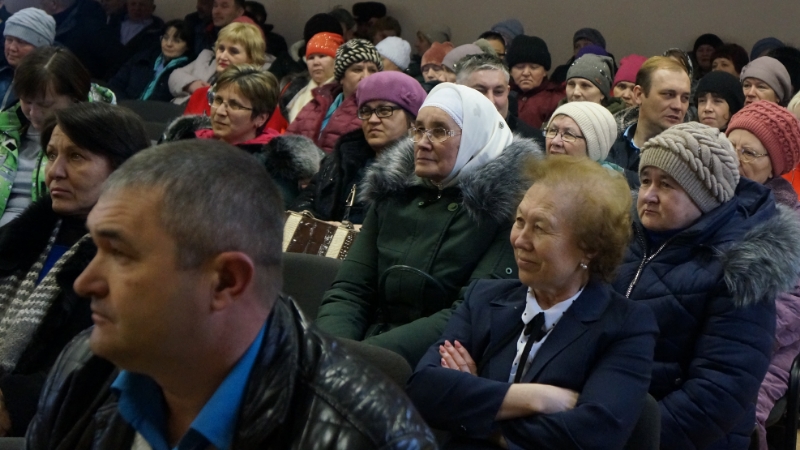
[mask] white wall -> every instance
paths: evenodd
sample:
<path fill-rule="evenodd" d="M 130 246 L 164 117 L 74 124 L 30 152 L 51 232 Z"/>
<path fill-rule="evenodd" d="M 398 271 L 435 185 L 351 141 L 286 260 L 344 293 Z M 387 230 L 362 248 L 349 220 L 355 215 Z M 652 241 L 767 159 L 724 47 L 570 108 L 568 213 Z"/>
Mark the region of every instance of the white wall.
<path fill-rule="evenodd" d="M 529 0 L 405 0 L 384 0 L 390 14 L 398 19 L 403 27 L 403 38 L 413 43 L 416 29 L 426 21 L 445 23 L 451 27 L 455 44 L 470 42 L 496 22 L 513 16 L 524 24 L 526 34 L 542 37 L 548 43 L 554 66 L 566 61 L 572 54 L 572 34 L 580 27 L 598 28 L 606 38 L 607 48 L 619 58 L 630 53 L 655 55 L 670 47 L 690 49 L 696 37 L 707 32 L 717 33 L 723 40 L 738 43 L 749 51 L 754 42 L 765 36 L 774 36 L 788 43 L 800 45 L 800 0 L 614 0 L 610 1 L 578 0 L 533 1 Z M 275 31 L 283 35 L 290 44 L 301 37 L 304 22 L 315 13 L 329 11 L 334 5 L 341 4 L 349 9 L 355 0 L 260 0 L 268 10 L 270 23 L 275 25 Z M 194 10 L 195 0 L 156 0 L 157 11 L 164 19 L 179 17 Z"/>

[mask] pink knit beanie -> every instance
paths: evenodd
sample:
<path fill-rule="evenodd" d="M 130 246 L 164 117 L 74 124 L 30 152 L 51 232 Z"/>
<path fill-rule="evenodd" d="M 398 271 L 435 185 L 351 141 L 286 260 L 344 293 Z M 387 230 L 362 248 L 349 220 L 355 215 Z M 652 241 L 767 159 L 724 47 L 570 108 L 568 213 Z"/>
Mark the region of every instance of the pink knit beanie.
<path fill-rule="evenodd" d="M 800 162 L 800 123 L 791 112 L 775 103 L 761 100 L 746 106 L 732 117 L 725 132 L 728 136 L 734 129 L 742 129 L 748 131 L 757 137 L 767 151 L 771 162 L 774 176 L 779 176 L 789 172 Z"/>
<path fill-rule="evenodd" d="M 640 68 L 647 59 L 646 57 L 640 55 L 632 54 L 625 57 L 620 60 L 620 66 L 613 80 L 612 88 L 622 81 L 633 83 L 635 84 L 636 76 Z"/>

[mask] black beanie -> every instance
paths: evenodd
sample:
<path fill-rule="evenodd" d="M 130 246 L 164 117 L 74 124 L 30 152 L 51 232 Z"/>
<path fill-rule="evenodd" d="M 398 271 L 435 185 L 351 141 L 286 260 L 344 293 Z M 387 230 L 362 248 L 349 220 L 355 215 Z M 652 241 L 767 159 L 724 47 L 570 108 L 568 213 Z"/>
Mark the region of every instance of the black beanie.
<path fill-rule="evenodd" d="M 725 99 L 728 105 L 730 114 L 732 116 L 744 107 L 745 98 L 741 84 L 737 77 L 727 72 L 721 71 L 711 71 L 702 78 L 699 81 L 696 91 L 695 102 L 701 97 L 708 93 L 716 94 Z"/>
<path fill-rule="evenodd" d="M 716 50 L 718 48 L 723 45 L 723 41 L 715 34 L 707 33 L 709 34 L 704 34 L 698 37 L 694 43 L 693 52 L 696 52 L 698 48 L 702 45 L 709 45 Z"/>
<path fill-rule="evenodd" d="M 506 53 L 506 62 L 508 67 L 511 68 L 517 64 L 524 63 L 530 63 L 539 64 L 549 71 L 551 66 L 551 57 L 546 44 L 541 38 L 533 36 L 517 35 L 513 40 L 510 46 Z"/>
<path fill-rule="evenodd" d="M 353 15 L 357 22 L 362 23 L 369 21 L 372 18 L 381 18 L 387 15 L 387 11 L 386 7 L 383 3 L 370 1 L 368 2 L 361 2 L 353 4 L 352 9 Z"/>
<path fill-rule="evenodd" d="M 303 33 L 303 39 L 307 42 L 316 34 L 324 32 L 328 32 L 342 35 L 343 31 L 342 25 L 340 23 L 334 16 L 326 13 L 321 13 L 313 16 L 306 22 Z"/>

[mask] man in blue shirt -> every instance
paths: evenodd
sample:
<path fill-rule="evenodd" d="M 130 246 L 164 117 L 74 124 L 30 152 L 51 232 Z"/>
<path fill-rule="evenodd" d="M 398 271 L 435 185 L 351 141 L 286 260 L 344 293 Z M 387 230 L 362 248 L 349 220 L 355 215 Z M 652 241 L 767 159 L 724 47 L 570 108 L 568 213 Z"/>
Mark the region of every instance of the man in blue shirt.
<path fill-rule="evenodd" d="M 29 449 L 166 449 L 329 448 L 436 448 L 432 435 L 400 388 L 373 369 L 347 355 L 338 343 L 308 328 L 291 301 L 280 295 L 282 234 L 284 215 L 280 192 L 258 160 L 222 142 L 193 140 L 173 143 L 147 150 L 114 172 L 86 223 L 99 252 L 75 283 L 76 292 L 91 299 L 94 327 L 67 346 L 50 375 L 35 418 L 27 433 Z"/>
<path fill-rule="evenodd" d="M 637 74 L 633 95 L 639 107 L 637 121 L 626 128 L 613 145 L 606 160 L 623 168 L 629 184 L 632 188 L 638 188 L 639 184 L 638 168 L 639 164 L 639 150 L 647 140 L 659 134 L 668 128 L 683 122 L 688 109 L 691 92 L 691 81 L 684 67 L 677 61 L 669 57 L 658 56 L 647 59 Z"/>

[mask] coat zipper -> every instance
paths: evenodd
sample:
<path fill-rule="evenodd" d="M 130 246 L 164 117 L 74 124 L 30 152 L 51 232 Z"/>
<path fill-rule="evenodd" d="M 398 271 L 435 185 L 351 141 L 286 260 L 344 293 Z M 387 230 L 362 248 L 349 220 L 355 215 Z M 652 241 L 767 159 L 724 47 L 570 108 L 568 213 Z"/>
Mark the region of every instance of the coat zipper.
<path fill-rule="evenodd" d="M 355 183 L 354 183 L 345 202 L 345 206 L 346 206 L 342 221 L 349 221 L 349 216 L 351 209 L 354 204 L 356 196 L 356 189 L 357 187 Z"/>
<path fill-rule="evenodd" d="M 635 229 L 635 233 L 644 250 L 644 256 L 638 268 L 635 276 L 629 286 L 624 297 L 629 298 L 631 293 L 639 279 L 644 267 L 651 261 L 670 243 L 674 236 L 668 239 L 651 255 L 647 257 L 647 246 L 638 229 Z"/>

